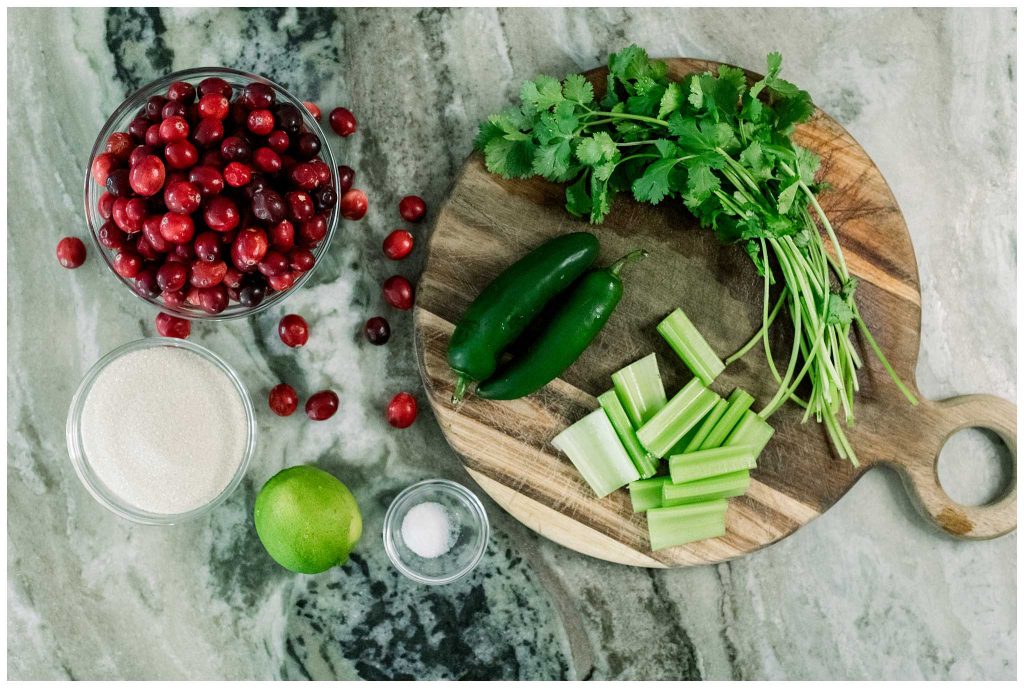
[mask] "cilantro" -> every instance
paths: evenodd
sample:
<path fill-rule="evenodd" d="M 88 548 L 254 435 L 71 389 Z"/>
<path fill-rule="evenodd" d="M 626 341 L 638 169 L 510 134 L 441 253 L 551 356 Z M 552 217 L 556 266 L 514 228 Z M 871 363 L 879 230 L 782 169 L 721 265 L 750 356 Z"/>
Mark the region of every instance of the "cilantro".
<path fill-rule="evenodd" d="M 643 201 L 655 204 L 660 203 L 670 192 L 671 187 L 670 178 L 671 173 L 678 163 L 678 160 L 669 158 L 660 160 L 648 166 L 644 174 L 633 183 L 632 190 L 635 198 L 639 201 Z"/>
<path fill-rule="evenodd" d="M 851 323 L 854 317 L 854 313 L 846 301 L 844 297 L 839 294 L 833 292 L 829 294 L 826 322 L 831 325 L 847 325 Z"/>

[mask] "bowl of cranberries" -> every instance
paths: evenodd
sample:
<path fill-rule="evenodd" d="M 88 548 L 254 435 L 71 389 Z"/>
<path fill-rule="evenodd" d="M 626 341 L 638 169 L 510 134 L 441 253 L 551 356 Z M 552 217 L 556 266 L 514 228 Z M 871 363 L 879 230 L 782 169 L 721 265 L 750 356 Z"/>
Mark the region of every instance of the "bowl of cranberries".
<path fill-rule="evenodd" d="M 183 318 L 215 320 L 246 316 L 272 306 L 303 285 L 325 253 L 339 221 L 337 166 L 321 129 L 303 103 L 279 85 L 261 77 L 227 68 L 200 68 L 177 72 L 148 84 L 127 98 L 106 121 L 93 147 L 85 184 L 86 215 L 94 240 L 112 272 L 139 297 L 167 313 Z"/>

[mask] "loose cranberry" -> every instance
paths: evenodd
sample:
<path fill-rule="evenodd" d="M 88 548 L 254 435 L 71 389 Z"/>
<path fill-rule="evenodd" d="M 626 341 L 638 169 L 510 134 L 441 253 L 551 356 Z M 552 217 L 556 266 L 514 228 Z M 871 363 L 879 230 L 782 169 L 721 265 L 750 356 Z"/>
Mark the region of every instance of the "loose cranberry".
<path fill-rule="evenodd" d="M 113 251 L 120 251 L 127 245 L 128 239 L 126 234 L 116 226 L 116 222 L 108 221 L 101 226 L 97 233 L 97 238 L 102 246 Z"/>
<path fill-rule="evenodd" d="M 322 211 L 333 209 L 337 202 L 337 196 L 334 190 L 331 186 L 324 186 L 313 191 L 313 197 L 317 210 Z"/>
<path fill-rule="evenodd" d="M 132 279 L 137 276 L 142 267 L 142 259 L 136 252 L 126 249 L 116 255 L 113 262 L 113 266 L 116 273 L 123 278 L 128 279 Z"/>
<path fill-rule="evenodd" d="M 146 117 L 152 121 L 160 120 L 160 118 L 162 109 L 167 102 L 167 99 L 159 95 L 154 95 L 149 97 L 145 106 Z"/>
<path fill-rule="evenodd" d="M 110 172 L 106 179 L 106 185 L 107 191 L 116 197 L 121 198 L 130 196 L 132 192 L 132 187 L 130 181 L 130 175 L 129 170 L 123 169 L 116 169 Z"/>
<path fill-rule="evenodd" d="M 322 113 L 319 107 L 314 103 L 310 101 L 304 101 L 303 104 L 304 106 L 317 122 L 320 122 L 322 118 Z"/>
<path fill-rule="evenodd" d="M 416 419 L 418 412 L 418 408 L 416 400 L 412 395 L 406 392 L 400 392 L 394 396 L 388 404 L 386 413 L 387 421 L 391 426 L 401 429 L 406 428 L 412 425 Z"/>
<path fill-rule="evenodd" d="M 295 185 L 302 189 L 310 190 L 316 187 L 319 183 L 319 178 L 315 169 L 310 163 L 299 163 L 291 171 L 291 179 Z"/>
<path fill-rule="evenodd" d="M 285 132 L 280 130 L 275 130 L 268 136 L 267 140 L 268 146 L 278 153 L 283 153 L 288 150 L 290 143 L 289 135 Z"/>
<path fill-rule="evenodd" d="M 129 234 L 137 232 L 142 229 L 146 211 L 146 202 L 139 198 L 119 198 L 114 201 L 112 209 L 112 217 L 116 225 L 122 230 Z"/>
<path fill-rule="evenodd" d="M 142 268 L 136 277 L 133 284 L 134 290 L 143 297 L 155 298 L 160 295 L 161 291 L 156 278 L 156 270 L 153 266 Z M 144 237 L 139 239 L 144 241 Z"/>
<path fill-rule="evenodd" d="M 270 409 L 278 416 L 286 417 L 292 415 L 297 408 L 298 402 L 298 396 L 294 388 L 287 384 L 281 383 L 271 389 L 268 400 Z"/>
<path fill-rule="evenodd" d="M 200 288 L 204 288 L 213 287 L 222 283 L 226 273 L 227 266 L 223 261 L 219 261 L 212 262 L 198 261 L 193 264 L 190 276 L 190 284 L 195 287 Z"/>
<path fill-rule="evenodd" d="M 145 136 L 145 144 L 152 147 L 158 146 L 161 142 L 159 127 L 157 124 L 152 124 L 147 130 Z"/>
<path fill-rule="evenodd" d="M 142 233 L 149 245 L 156 253 L 165 253 L 169 251 L 173 248 L 172 244 L 164 239 L 160 231 L 160 226 L 162 219 L 162 215 L 150 215 L 143 220 L 142 229 Z"/>
<path fill-rule="evenodd" d="M 266 295 L 266 287 L 265 283 L 251 283 L 242 287 L 239 293 L 239 302 L 244 306 L 251 308 L 257 306 L 262 302 Z"/>
<path fill-rule="evenodd" d="M 401 199 L 399 203 L 399 212 L 402 218 L 408 222 L 418 222 L 423 218 L 426 212 L 426 206 L 424 200 L 418 196 L 410 195 Z"/>
<path fill-rule="evenodd" d="M 253 153 L 253 162 L 255 167 L 262 172 L 269 174 L 273 174 L 281 170 L 282 164 L 281 159 L 277 152 L 269 147 L 260 147 Z"/>
<path fill-rule="evenodd" d="M 174 101 L 169 101 L 163 106 L 161 113 L 161 118 L 165 120 L 174 117 L 178 117 L 187 118 L 188 114 L 188 109 L 185 104 Z"/>
<path fill-rule="evenodd" d="M 143 141 L 147 130 L 151 124 L 145 117 L 138 116 L 129 123 L 128 132 L 136 141 Z"/>
<path fill-rule="evenodd" d="M 186 296 L 185 292 L 180 290 L 176 291 L 170 291 L 164 290 L 161 296 L 166 305 L 174 307 L 180 307 L 186 303 Z"/>
<path fill-rule="evenodd" d="M 159 132 L 160 140 L 166 143 L 183 140 L 187 139 L 190 129 L 188 123 L 183 116 L 172 116 L 163 120 L 159 126 Z"/>
<path fill-rule="evenodd" d="M 86 258 L 86 249 L 84 243 L 76 237 L 64 237 L 57 243 L 56 253 L 59 261 L 62 266 L 68 269 L 73 269 L 77 268 L 83 264 Z"/>
<path fill-rule="evenodd" d="M 311 219 L 300 224 L 299 233 L 302 242 L 307 246 L 314 246 L 320 243 L 325 237 L 327 233 L 327 223 L 324 215 L 314 215 Z"/>
<path fill-rule="evenodd" d="M 327 420 L 338 411 L 339 401 L 338 395 L 334 392 L 329 390 L 325 390 L 313 394 L 307 401 L 305 405 L 305 411 L 310 420 L 319 421 Z"/>
<path fill-rule="evenodd" d="M 306 272 L 312 269 L 315 263 L 315 257 L 312 252 L 304 248 L 298 248 L 291 251 L 289 255 L 289 264 L 291 269 L 298 272 Z"/>
<path fill-rule="evenodd" d="M 340 193 L 344 194 L 351 189 L 354 181 L 355 172 L 351 167 L 344 165 L 340 165 L 338 168 L 338 178 Z"/>
<path fill-rule="evenodd" d="M 136 251 L 144 261 L 144 265 L 150 262 L 154 262 L 159 259 L 160 254 L 150 243 L 144 234 L 139 234 L 135 240 L 134 246 Z"/>
<path fill-rule="evenodd" d="M 186 169 L 195 166 L 198 161 L 198 151 L 192 143 L 186 140 L 172 142 L 167 144 L 164 149 L 164 156 L 167 162 L 167 165 L 173 169 Z"/>
<path fill-rule="evenodd" d="M 194 223 L 191 216 L 181 213 L 169 212 L 163 215 L 160 225 L 160 232 L 164 239 L 172 243 L 181 244 L 190 241 L 193 237 L 195 233 Z"/>
<path fill-rule="evenodd" d="M 194 101 L 196 93 L 195 89 L 190 83 L 182 81 L 176 81 L 169 85 L 167 93 L 167 99 L 171 101 L 180 102 L 184 104 L 189 104 Z"/>
<path fill-rule="evenodd" d="M 178 180 L 167 184 L 164 190 L 163 198 L 167 209 L 173 212 L 188 214 L 196 212 L 200 206 L 203 197 L 200 191 L 192 182 Z"/>
<path fill-rule="evenodd" d="M 284 220 L 287 214 L 287 208 L 284 199 L 276 191 L 266 188 L 254 194 L 252 204 L 252 211 L 256 218 L 265 222 L 276 224 Z"/>
<path fill-rule="evenodd" d="M 390 260 L 399 260 L 408 256 L 412 251 L 414 243 L 413 235 L 409 232 L 405 230 L 394 230 L 385 239 L 383 243 L 383 252 Z"/>
<path fill-rule="evenodd" d="M 287 193 L 287 198 L 292 218 L 297 221 L 304 221 L 310 219 L 316 212 L 311 196 L 307 193 L 302 191 L 295 191 Z"/>
<path fill-rule="evenodd" d="M 221 283 L 215 286 L 207 288 L 197 288 L 197 301 L 200 308 L 208 313 L 215 314 L 222 312 L 228 305 L 228 299 L 226 289 Z"/>
<path fill-rule="evenodd" d="M 395 308 L 402 310 L 407 310 L 413 306 L 414 291 L 412 286 L 408 279 L 398 274 L 387 279 L 383 284 L 383 295 L 386 302 Z"/>
<path fill-rule="evenodd" d="M 205 148 L 209 148 L 222 140 L 224 136 L 225 132 L 222 121 L 214 118 L 201 118 L 193 131 L 193 138 L 196 143 Z"/>
<path fill-rule="evenodd" d="M 204 165 L 192 168 L 189 172 L 189 182 L 197 187 L 202 197 L 207 198 L 220 194 L 224 188 L 224 181 L 218 169 L 214 167 Z"/>
<path fill-rule="evenodd" d="M 201 261 L 208 262 L 213 262 L 219 260 L 221 252 L 221 236 L 215 232 L 207 231 L 197 235 L 193 244 L 197 258 Z"/>
<path fill-rule="evenodd" d="M 204 220 L 211 230 L 222 232 L 228 232 L 237 227 L 240 221 L 240 217 L 238 209 L 234 202 L 225 196 L 215 196 L 207 201 L 204 211 Z"/>
<path fill-rule="evenodd" d="M 178 318 L 165 313 L 159 313 L 156 317 L 156 328 L 159 336 L 186 339 L 189 337 L 191 328 L 189 320 Z"/>
<path fill-rule="evenodd" d="M 279 251 L 289 251 L 293 248 L 295 236 L 294 226 L 289 220 L 283 220 L 272 227 L 269 232 L 269 240 L 272 247 Z"/>
<path fill-rule="evenodd" d="M 182 263 L 168 261 L 159 267 L 156 273 L 157 283 L 164 292 L 171 291 L 178 291 L 183 288 L 188 280 L 188 271 Z"/>
<path fill-rule="evenodd" d="M 267 281 L 270 288 L 278 292 L 285 291 L 293 286 L 298 277 L 298 273 L 292 272 L 287 272 L 276 275 L 267 276 Z"/>
<path fill-rule="evenodd" d="M 226 184 L 233 187 L 241 187 L 246 185 L 251 181 L 252 175 L 252 171 L 249 166 L 239 162 L 231 162 L 224 168 L 223 175 Z"/>
<path fill-rule="evenodd" d="M 230 289 L 240 289 L 243 283 L 243 274 L 231 265 L 227 265 L 223 281 L 226 287 Z"/>
<path fill-rule="evenodd" d="M 258 269 L 261 273 L 269 277 L 283 274 L 289 270 L 289 260 L 285 255 L 277 251 L 271 250 L 270 249 L 259 264 Z"/>
<path fill-rule="evenodd" d="M 274 109 L 274 114 L 278 124 L 278 128 L 284 131 L 290 136 L 298 134 L 302 125 L 302 116 L 298 109 L 289 103 L 280 103 Z"/>
<path fill-rule="evenodd" d="M 129 179 L 131 189 L 142 196 L 154 196 L 163 186 L 166 175 L 164 163 L 160 158 L 154 155 L 148 155 L 131 168 Z"/>
<path fill-rule="evenodd" d="M 390 339 L 390 327 L 388 322 L 384 317 L 376 316 L 367 320 L 364 327 L 364 333 L 367 340 L 374 345 L 383 345 Z"/>
<path fill-rule="evenodd" d="M 111 219 L 112 208 L 115 198 L 113 195 L 105 191 L 100 196 L 96 206 L 99 214 L 102 219 L 107 220 Z"/>
<path fill-rule="evenodd" d="M 136 166 L 140 161 L 153 152 L 152 148 L 146 145 L 139 145 L 134 148 L 131 153 L 129 159 L 129 168 Z"/>
<path fill-rule="evenodd" d="M 200 98 L 198 106 L 198 112 L 201 118 L 210 117 L 215 119 L 222 120 L 228 116 L 229 110 L 229 102 L 227 98 L 220 94 L 214 93 L 208 93 Z"/>
<path fill-rule="evenodd" d="M 252 110 L 249 114 L 246 121 L 246 125 L 249 131 L 259 136 L 265 136 L 270 134 L 274 129 L 275 123 L 273 115 L 271 111 L 267 109 Z"/>
<path fill-rule="evenodd" d="M 357 123 L 353 114 L 347 108 L 339 107 L 331 111 L 329 118 L 330 125 L 336 134 L 342 137 L 346 137 L 354 133 L 357 128 Z"/>
<path fill-rule="evenodd" d="M 358 189 L 352 189 L 343 194 L 340 200 L 340 207 L 342 216 L 346 219 L 351 220 L 359 220 L 364 217 L 368 209 L 368 200 L 365 193 Z"/>
<path fill-rule="evenodd" d="M 115 132 L 108 137 L 105 149 L 107 153 L 111 154 L 115 159 L 123 161 L 127 160 L 135 144 L 131 135 L 125 132 Z"/>
<path fill-rule="evenodd" d="M 231 252 L 232 260 L 237 268 L 243 272 L 249 272 L 256 268 L 268 251 L 268 241 L 266 235 L 262 230 L 254 228 L 248 228 L 240 231 L 233 242 Z"/>
<path fill-rule="evenodd" d="M 292 147 L 295 157 L 302 161 L 308 161 L 318 155 L 321 149 L 321 143 L 318 137 L 309 131 L 301 134 L 296 138 Z"/>
<path fill-rule="evenodd" d="M 307 323 L 304 318 L 296 314 L 287 314 L 280 320 L 278 328 L 278 333 L 282 341 L 288 346 L 294 348 L 302 347 L 307 343 L 309 335 L 309 328 Z"/>

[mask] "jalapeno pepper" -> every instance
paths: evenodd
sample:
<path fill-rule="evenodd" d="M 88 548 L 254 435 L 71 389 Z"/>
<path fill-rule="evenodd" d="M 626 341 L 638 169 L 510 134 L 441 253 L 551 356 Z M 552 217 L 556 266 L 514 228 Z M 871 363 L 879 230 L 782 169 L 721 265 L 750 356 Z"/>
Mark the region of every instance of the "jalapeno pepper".
<path fill-rule="evenodd" d="M 559 236 L 544 243 L 510 266 L 491 282 L 471 304 L 453 332 L 448 349 L 448 362 L 458 376 L 452 402 L 460 402 L 470 381 L 482 380 L 492 375 L 503 352 L 523 331 L 530 322 L 553 297 L 573 283 L 597 258 L 600 247 L 595 236 L 584 231 Z"/>
<path fill-rule="evenodd" d="M 623 287 L 620 274 L 625 265 L 646 256 L 646 251 L 636 249 L 607 268 L 591 271 L 572 287 L 566 299 L 525 352 L 500 368 L 496 373 L 478 386 L 476 392 L 482 398 L 501 400 L 517 399 L 537 391 L 564 371 L 582 354 L 605 324 L 622 297 Z"/>

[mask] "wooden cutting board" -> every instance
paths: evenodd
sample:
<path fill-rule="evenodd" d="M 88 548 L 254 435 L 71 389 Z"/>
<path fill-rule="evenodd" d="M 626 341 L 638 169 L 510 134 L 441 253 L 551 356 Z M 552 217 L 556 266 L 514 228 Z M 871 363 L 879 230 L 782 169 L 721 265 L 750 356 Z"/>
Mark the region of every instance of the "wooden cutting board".
<path fill-rule="evenodd" d="M 726 536 L 651 553 L 644 515 L 632 513 L 626 489 L 597 500 L 566 457 L 550 446 L 551 437 L 598 406 L 595 396 L 609 389 L 612 372 L 654 350 L 670 397 L 691 377 L 654 327 L 672 309 L 681 306 L 723 359 L 742 345 L 761 325 L 762 283 L 741 248 L 720 245 L 707 230 L 701 230 L 680 202 L 668 201 L 655 208 L 619 195 L 605 223 L 594 226 L 575 220 L 564 210 L 564 187 L 537 179 L 508 181 L 489 174 L 476 153 L 467 160 L 436 220 L 415 306 L 416 350 L 428 398 L 444 433 L 472 477 L 509 513 L 543 536 L 587 555 L 625 564 L 658 567 L 714 563 L 752 552 L 787 536 L 828 509 L 867 471 L 882 464 L 896 468 L 923 514 L 947 533 L 964 538 L 993 538 L 1016 528 L 1015 474 L 1008 492 L 991 505 L 968 507 L 953 502 L 939 484 L 936 469 L 939 451 L 950 434 L 968 426 L 992 429 L 1004 440 L 1016 461 L 1016 406 L 994 396 L 973 395 L 910 406 L 860 340 L 855 341 L 867 365 L 861 372 L 855 424 L 846 430 L 862 464 L 858 470 L 835 456 L 821 425 L 799 423 L 802 410 L 790 404 L 771 418 L 776 434 L 759 459 L 748 495 L 729 501 Z M 563 376 L 529 397 L 506 403 L 471 397 L 457 410 L 449 402 L 455 380 L 446 363 L 446 348 L 455 324 L 478 293 L 503 269 L 546 239 L 569 231 L 592 231 L 600 240 L 602 265 L 639 246 L 650 250 L 650 258 L 626 271 L 624 298 L 597 340 Z M 819 177 L 833 187 L 819 199 L 837 231 L 851 272 L 860 278 L 857 299 L 865 319 L 896 370 L 914 391 L 921 320 L 919 276 L 907 227 L 889 187 L 867 154 L 835 120 L 820 111 L 798 130 L 796 140 L 823 157 Z M 760 346 L 724 371 L 712 387 L 724 397 L 737 385 L 751 392 L 762 405 L 776 390 Z M 775 354 L 784 365 L 793 336 L 788 318 L 779 318 L 773 330 Z M 717 63 L 687 59 L 667 60 L 673 77 L 717 67 Z M 587 74 L 601 91 L 606 69 Z"/>

